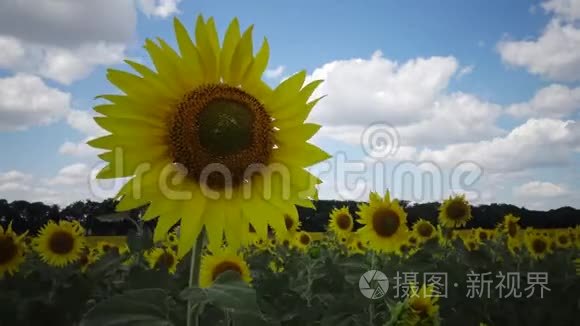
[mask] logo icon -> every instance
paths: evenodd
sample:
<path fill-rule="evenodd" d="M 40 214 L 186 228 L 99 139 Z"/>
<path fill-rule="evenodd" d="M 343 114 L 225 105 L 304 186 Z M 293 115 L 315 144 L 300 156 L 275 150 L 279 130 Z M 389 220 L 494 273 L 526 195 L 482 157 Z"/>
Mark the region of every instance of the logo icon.
<path fill-rule="evenodd" d="M 375 270 L 371 270 L 364 273 L 359 280 L 359 288 L 362 294 L 367 298 L 375 300 L 384 297 L 388 289 L 389 283 L 387 278 L 385 274 L 380 271 Z"/>

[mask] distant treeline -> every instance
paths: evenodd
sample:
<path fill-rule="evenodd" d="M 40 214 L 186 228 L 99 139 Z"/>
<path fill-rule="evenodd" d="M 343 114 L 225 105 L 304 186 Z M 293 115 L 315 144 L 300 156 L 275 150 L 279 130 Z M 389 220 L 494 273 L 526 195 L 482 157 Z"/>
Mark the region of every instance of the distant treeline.
<path fill-rule="evenodd" d="M 41 202 L 13 201 L 0 200 L 0 224 L 5 227 L 12 220 L 13 228 L 18 232 L 29 230 L 33 234 L 49 220 L 58 220 L 63 219 L 78 220 L 91 235 L 124 235 L 136 226 L 130 221 L 125 221 L 118 223 L 108 223 L 100 221 L 95 217 L 114 213 L 116 203 L 112 198 L 102 202 L 88 201 L 79 201 L 62 208 L 56 205 L 47 205 Z M 564 207 L 547 211 L 536 211 L 505 204 L 472 206 L 472 214 L 474 218 L 467 224 L 467 228 L 479 227 L 488 228 L 493 228 L 500 222 L 506 214 L 513 214 L 521 218 L 520 223 L 523 227 L 546 228 L 560 228 L 573 227 L 580 224 L 580 210 L 570 207 Z M 353 215 L 356 213 L 359 202 L 349 201 L 321 200 L 315 202 L 316 210 L 299 207 L 298 209 L 303 229 L 310 232 L 320 232 L 325 230 L 329 214 L 333 208 L 347 206 Z M 436 225 L 440 203 L 436 202 L 410 205 L 406 200 L 401 203 L 408 215 L 409 226 L 421 217 Z M 128 213 L 133 219 L 137 219 L 144 211 L 145 207 L 132 210 Z M 146 222 L 146 226 L 154 228 L 156 220 Z"/>

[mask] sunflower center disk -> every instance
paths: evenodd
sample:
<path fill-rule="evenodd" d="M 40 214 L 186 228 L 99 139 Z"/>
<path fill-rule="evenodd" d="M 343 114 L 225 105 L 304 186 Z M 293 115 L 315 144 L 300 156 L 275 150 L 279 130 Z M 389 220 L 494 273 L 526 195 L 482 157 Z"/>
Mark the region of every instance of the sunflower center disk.
<path fill-rule="evenodd" d="M 310 242 L 310 237 L 306 235 L 302 234 L 300 238 L 300 242 L 304 245 L 308 245 Z"/>
<path fill-rule="evenodd" d="M 49 243 L 49 247 L 52 252 L 58 254 L 66 254 L 72 251 L 74 244 L 75 239 L 73 237 L 70 233 L 62 231 L 58 231 L 53 234 L 50 238 Z"/>
<path fill-rule="evenodd" d="M 216 266 L 215 267 L 212 272 L 212 280 L 214 281 L 216 280 L 218 276 L 227 271 L 232 271 L 237 273 L 242 276 L 242 271 L 239 265 L 233 262 L 225 261 L 223 262 L 222 262 Z"/>
<path fill-rule="evenodd" d="M 185 95 L 182 101 L 176 106 L 176 112 L 169 126 L 169 139 L 175 163 L 182 164 L 187 170 L 188 177 L 198 182 L 209 186 L 214 189 L 223 189 L 227 187 L 237 187 L 251 177 L 252 173 L 256 173 L 260 166 L 268 164 L 273 147 L 273 129 L 271 124 L 272 120 L 258 100 L 238 88 L 217 84 L 200 87 Z"/>
<path fill-rule="evenodd" d="M 342 230 L 346 230 L 350 229 L 351 225 L 351 220 L 349 216 L 345 214 L 342 214 L 338 216 L 336 222 L 338 227 Z"/>
<path fill-rule="evenodd" d="M 539 253 L 543 253 L 547 248 L 547 243 L 544 241 L 540 239 L 535 239 L 532 245 L 534 252 Z"/>
<path fill-rule="evenodd" d="M 420 235 L 424 237 L 430 237 L 434 231 L 430 224 L 421 224 L 418 230 Z"/>
<path fill-rule="evenodd" d="M 390 237 L 396 233 L 400 225 L 400 219 L 396 212 L 388 208 L 379 208 L 373 215 L 372 222 L 373 228 L 378 235 L 382 237 Z"/>
<path fill-rule="evenodd" d="M 464 219 L 466 217 L 467 213 L 467 208 L 465 204 L 461 202 L 453 201 L 447 208 L 447 216 L 452 220 L 456 221 L 460 221 Z"/>
<path fill-rule="evenodd" d="M 10 261 L 16 256 L 18 249 L 16 245 L 11 237 L 2 236 L 1 238 L 0 236 L 0 265 L 4 264 Z"/>
<path fill-rule="evenodd" d="M 166 252 L 164 252 L 164 253 L 160 255 L 156 263 L 156 267 L 159 268 L 163 267 L 167 268 L 171 268 L 175 261 L 174 256 Z"/>

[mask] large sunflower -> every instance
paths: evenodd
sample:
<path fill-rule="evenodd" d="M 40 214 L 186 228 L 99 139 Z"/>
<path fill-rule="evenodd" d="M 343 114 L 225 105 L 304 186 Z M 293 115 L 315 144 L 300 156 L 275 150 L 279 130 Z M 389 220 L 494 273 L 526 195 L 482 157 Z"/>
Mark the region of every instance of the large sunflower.
<path fill-rule="evenodd" d="M 35 249 L 39 254 L 42 260 L 49 265 L 57 267 L 63 267 L 76 261 L 80 258 L 86 243 L 84 235 L 84 230 L 78 222 L 73 222 L 61 220 L 57 223 L 50 221 L 44 225 L 37 237 L 33 240 Z"/>
<path fill-rule="evenodd" d="M 450 197 L 444 201 L 440 207 L 439 212 L 439 223 L 446 227 L 450 228 L 454 228 L 464 226 L 472 218 L 471 213 L 471 207 L 468 202 L 465 198 L 465 195 L 456 195 L 458 196 Z"/>
<path fill-rule="evenodd" d="M 354 221 L 352 216 L 349 211 L 348 207 L 344 206 L 340 208 L 334 208 L 331 213 L 329 217 L 329 221 L 328 226 L 329 230 L 333 232 L 339 239 L 343 237 L 348 238 L 352 230 L 354 225 Z"/>
<path fill-rule="evenodd" d="M 369 248 L 379 251 L 386 252 L 397 252 L 401 244 L 406 243 L 409 231 L 406 224 L 407 220 L 407 215 L 396 200 L 391 201 L 389 191 L 387 191 L 383 199 L 377 193 L 371 192 L 369 204 L 361 204 L 357 213 L 359 217 L 359 221 L 363 226 L 358 232 L 362 240 L 368 243 Z"/>
<path fill-rule="evenodd" d="M 24 263 L 26 247 L 24 240 L 26 233 L 18 235 L 13 231 L 11 222 L 5 230 L 0 224 L 0 279 L 4 278 L 4 274 L 12 275 L 18 271 L 20 264 Z"/>
<path fill-rule="evenodd" d="M 328 153 L 307 142 L 321 127 L 304 121 L 318 100 L 309 101 L 312 94 L 321 81 L 317 80 L 305 85 L 306 72 L 302 71 L 288 78 L 273 90 L 260 79 L 268 64 L 269 48 L 266 39 L 255 56 L 252 38 L 253 25 L 241 33 L 237 18 L 231 22 L 221 43 L 213 17 L 205 21 L 201 15 L 196 21 L 194 43 L 180 20 L 174 19 L 174 25 L 179 53 L 160 38 L 157 43 L 147 39 L 145 46 L 155 67 L 155 71 L 134 61 L 126 61 L 138 74 L 110 69 L 107 74 L 108 80 L 125 94 L 99 96 L 111 103 L 96 106 L 95 111 L 105 116 L 95 118 L 96 123 L 111 134 L 88 142 L 92 147 L 107 150 L 98 157 L 109 163 L 96 177 L 101 179 L 130 177 L 117 196 L 120 200 L 117 210 L 126 210 L 149 204 L 143 220 L 160 217 L 154 235 L 154 241 L 162 240 L 172 226 L 181 221 L 178 251 L 180 258 L 191 249 L 202 227 L 206 229 L 210 245 L 219 248 L 225 238 L 229 246 L 238 247 L 241 242 L 239 230 L 250 221 L 259 233 L 267 223 L 277 230 L 284 230 L 283 214 L 294 214 L 297 205 L 314 208 L 311 200 L 317 197 L 316 187 L 321 181 L 304 169 L 329 157 Z"/>
<path fill-rule="evenodd" d="M 203 255 L 201 262 L 199 284 L 201 288 L 209 288 L 221 274 L 227 271 L 232 271 L 237 273 L 243 281 L 249 284 L 252 280 L 249 268 L 243 257 L 230 248 L 224 248 L 223 250 L 217 251 L 211 255 Z"/>

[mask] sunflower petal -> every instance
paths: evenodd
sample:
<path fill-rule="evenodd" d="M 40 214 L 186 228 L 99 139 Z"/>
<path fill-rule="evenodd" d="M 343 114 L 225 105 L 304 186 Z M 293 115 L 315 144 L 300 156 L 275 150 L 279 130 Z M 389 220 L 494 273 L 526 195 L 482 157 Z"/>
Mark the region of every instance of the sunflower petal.
<path fill-rule="evenodd" d="M 195 191 L 191 200 L 184 204 L 180 230 L 180 235 L 178 247 L 178 257 L 181 258 L 191 250 L 200 234 L 202 231 L 203 224 L 202 217 L 204 213 L 206 201 L 204 196 L 199 191 Z"/>
<path fill-rule="evenodd" d="M 234 51 L 230 67 L 230 83 L 236 86 L 242 83 L 242 78 L 245 74 L 253 59 L 253 43 L 252 39 L 253 25 L 251 25 L 243 34 Z"/>
<path fill-rule="evenodd" d="M 218 82 L 219 78 L 218 73 L 218 62 L 216 57 L 217 53 L 215 52 L 210 39 L 207 28 L 202 15 L 199 15 L 196 22 L 195 37 L 196 35 L 197 46 L 201 59 L 202 66 L 204 69 L 206 81 L 210 83 Z"/>
<path fill-rule="evenodd" d="M 207 232 L 208 240 L 208 247 L 212 252 L 218 249 L 222 246 L 223 242 L 223 237 L 225 217 L 224 213 L 225 207 L 224 201 L 217 200 L 207 201 L 206 210 L 204 214 L 204 218 L 205 227 Z"/>
<path fill-rule="evenodd" d="M 257 84 L 261 81 L 261 78 L 268 65 L 270 51 L 268 42 L 266 38 L 264 38 L 262 45 L 255 57 L 252 61 L 245 74 L 242 81 L 242 85 L 250 89 L 255 88 Z"/>
<path fill-rule="evenodd" d="M 275 112 L 277 108 L 282 107 L 290 102 L 294 98 L 298 95 L 300 90 L 304 83 L 306 76 L 306 71 L 302 70 L 286 79 L 275 88 L 271 97 L 265 101 L 265 106 L 271 110 Z"/>
<path fill-rule="evenodd" d="M 300 166 L 307 167 L 326 160 L 331 157 L 330 155 L 318 147 L 308 143 L 304 143 L 299 145 L 290 147 L 291 146 L 279 147 L 273 150 L 272 156 L 274 161 L 279 162 L 288 162 L 295 165 Z"/>
<path fill-rule="evenodd" d="M 221 75 L 226 83 L 230 83 L 230 70 L 231 70 L 230 66 L 234 52 L 239 41 L 241 37 L 239 23 L 236 17 L 229 25 L 224 38 L 224 42 L 222 50 L 220 54 L 220 65 Z"/>
<path fill-rule="evenodd" d="M 310 123 L 306 123 L 298 126 L 286 129 L 280 130 L 275 135 L 275 137 L 278 142 L 283 145 L 290 145 L 299 142 L 306 142 L 316 134 L 320 129 L 321 125 Z"/>

